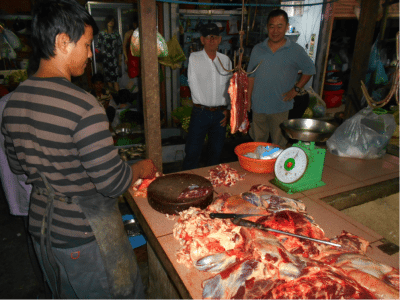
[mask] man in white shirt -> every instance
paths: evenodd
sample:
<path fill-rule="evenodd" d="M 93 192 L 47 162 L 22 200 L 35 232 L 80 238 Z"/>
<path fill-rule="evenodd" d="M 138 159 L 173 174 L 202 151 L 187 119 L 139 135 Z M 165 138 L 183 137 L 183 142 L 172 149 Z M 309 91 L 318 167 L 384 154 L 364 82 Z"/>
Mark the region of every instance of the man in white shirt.
<path fill-rule="evenodd" d="M 232 69 L 232 63 L 228 56 L 217 52 L 221 39 L 217 25 L 213 23 L 208 23 L 200 29 L 201 35 L 200 39 L 205 49 L 190 54 L 188 68 L 188 81 L 194 106 L 193 106 L 185 149 L 185 157 L 182 169 L 188 170 L 197 168 L 199 163 L 203 146 L 206 136 L 208 136 L 207 145 L 207 166 L 218 165 L 224 143 L 226 132 L 226 126 L 229 116 L 228 106 L 230 106 L 230 99 L 228 93 L 229 81 L 232 74 L 224 70 Z"/>
<path fill-rule="evenodd" d="M 12 172 L 9 166 L 4 146 L 4 137 L 0 132 L 0 179 L 5 196 L 6 199 L 9 206 L 10 214 L 15 216 L 22 217 L 26 233 L 29 257 L 32 264 L 32 268 L 38 281 L 41 295 L 47 298 L 51 297 L 50 291 L 45 281 L 34 251 L 31 237 L 28 231 L 28 216 L 30 196 L 33 185 L 25 183 L 27 179 L 26 175 L 17 175 Z M 10 93 L 0 98 L 0 123 L 1 125 L 3 111 L 12 93 Z"/>
<path fill-rule="evenodd" d="M 7 157 L 5 153 L 4 142 L 4 136 L 0 133 L 0 162 L 1 166 L 0 171 L 0 177 L 3 187 L 4 192 L 8 203 L 11 214 L 17 216 L 28 216 L 29 207 L 29 203 L 32 186 L 29 184 L 25 184 L 27 177 L 24 175 L 17 175 L 12 172 L 8 164 Z M 6 104 L 12 93 L 6 95 L 0 99 L 0 124 L 2 119 L 2 114 Z"/>

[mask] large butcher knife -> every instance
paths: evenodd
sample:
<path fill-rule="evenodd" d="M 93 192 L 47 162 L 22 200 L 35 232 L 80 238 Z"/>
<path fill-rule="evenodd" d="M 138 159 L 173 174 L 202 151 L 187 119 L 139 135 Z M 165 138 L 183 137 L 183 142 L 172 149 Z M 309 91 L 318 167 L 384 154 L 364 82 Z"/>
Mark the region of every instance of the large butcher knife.
<path fill-rule="evenodd" d="M 246 220 L 239 218 L 234 218 L 231 220 L 235 225 L 247 227 L 254 228 L 267 231 L 274 232 L 299 238 L 304 239 L 310 240 L 316 242 L 325 244 L 337 247 L 342 247 L 340 246 L 342 245 L 331 242 L 323 240 L 313 238 L 301 235 L 291 233 L 266 227 L 261 224 Z"/>

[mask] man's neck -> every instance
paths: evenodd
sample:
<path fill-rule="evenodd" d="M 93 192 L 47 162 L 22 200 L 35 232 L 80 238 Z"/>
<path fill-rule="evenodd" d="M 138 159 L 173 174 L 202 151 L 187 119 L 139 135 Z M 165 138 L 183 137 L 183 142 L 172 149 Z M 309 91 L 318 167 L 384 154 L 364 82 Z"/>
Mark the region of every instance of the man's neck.
<path fill-rule="evenodd" d="M 49 60 L 41 59 L 41 60 L 38 71 L 36 72 L 34 76 L 43 78 L 58 77 L 63 77 L 70 81 L 71 81 L 71 77 L 65 69 L 63 69 L 62 64 L 58 63 L 53 57 Z"/>
<path fill-rule="evenodd" d="M 268 39 L 267 43 L 270 48 L 274 54 L 276 51 L 284 46 L 286 42 L 286 41 L 285 37 L 284 39 L 280 41 L 275 43 L 276 42 L 274 42 L 269 39 Z"/>
<path fill-rule="evenodd" d="M 215 59 L 217 55 L 217 51 L 207 51 L 205 50 L 206 53 L 211 60 L 214 60 Z"/>

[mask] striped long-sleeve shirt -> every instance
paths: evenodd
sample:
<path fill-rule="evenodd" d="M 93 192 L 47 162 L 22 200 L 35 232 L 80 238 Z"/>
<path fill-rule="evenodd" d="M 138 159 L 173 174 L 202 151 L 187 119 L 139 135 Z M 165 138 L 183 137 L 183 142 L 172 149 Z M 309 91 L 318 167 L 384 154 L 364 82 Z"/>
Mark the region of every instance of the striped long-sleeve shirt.
<path fill-rule="evenodd" d="M 106 197 L 114 198 L 126 191 L 132 181 L 132 172 L 130 167 L 120 159 L 109 130 L 109 124 L 104 110 L 93 96 L 70 82 L 64 78 L 42 78 L 32 77 L 19 85 L 8 102 L 4 111 L 1 131 L 5 138 L 5 146 L 10 166 L 13 172 L 17 174 L 25 173 L 28 177 L 27 182 L 39 187 L 46 188 L 37 171 L 45 175 L 50 184 L 58 194 L 70 197 L 78 196 L 82 197 L 100 194 Z M 69 204 L 56 200 L 52 226 L 52 242 L 55 247 L 66 248 L 84 244 L 93 240 L 94 236 L 87 220 L 77 204 Z M 35 195 L 31 198 L 29 230 L 35 237 L 39 237 L 42 217 L 45 212 L 46 200 L 43 196 Z"/>

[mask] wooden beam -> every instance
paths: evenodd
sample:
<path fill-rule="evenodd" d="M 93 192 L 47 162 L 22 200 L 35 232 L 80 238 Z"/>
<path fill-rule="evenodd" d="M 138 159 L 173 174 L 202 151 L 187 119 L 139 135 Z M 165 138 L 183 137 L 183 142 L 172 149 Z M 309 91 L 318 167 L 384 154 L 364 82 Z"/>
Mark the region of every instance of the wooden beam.
<path fill-rule="evenodd" d="M 322 25 L 321 23 L 318 45 L 318 49 L 315 63 L 316 71 L 316 75 L 314 76 L 313 87 L 314 91 L 322 97 L 327 66 L 328 59 L 333 26 L 334 17 L 333 12 L 333 3 L 324 4 L 322 17 L 323 15 Z"/>
<path fill-rule="evenodd" d="M 146 146 L 146 157 L 152 159 L 160 172 L 162 172 L 162 156 L 161 137 L 160 114 L 160 96 L 159 87 L 158 64 L 156 36 L 157 32 L 156 25 L 156 20 L 157 12 L 155 0 L 139 0 L 139 29 L 141 56 L 141 65 L 144 118 L 144 123 Z"/>
<path fill-rule="evenodd" d="M 360 107 L 362 95 L 361 84 L 361 80 L 365 80 L 365 76 L 367 72 L 369 58 L 373 41 L 372 42 L 373 37 L 380 4 L 379 1 L 373 0 L 361 0 L 361 8 L 359 21 L 353 54 L 353 58 L 351 67 L 351 71 L 348 90 L 347 92 L 348 100 L 345 105 L 345 118 L 349 118 L 358 111 L 357 107 Z"/>

